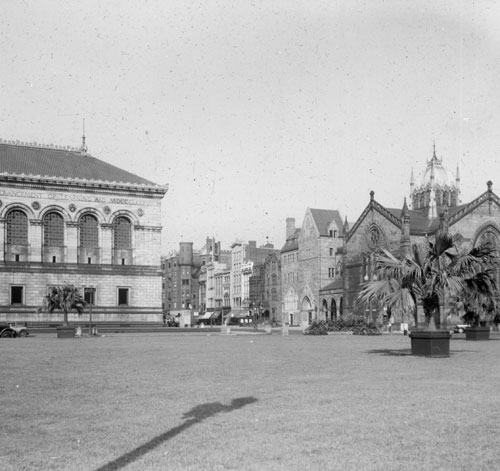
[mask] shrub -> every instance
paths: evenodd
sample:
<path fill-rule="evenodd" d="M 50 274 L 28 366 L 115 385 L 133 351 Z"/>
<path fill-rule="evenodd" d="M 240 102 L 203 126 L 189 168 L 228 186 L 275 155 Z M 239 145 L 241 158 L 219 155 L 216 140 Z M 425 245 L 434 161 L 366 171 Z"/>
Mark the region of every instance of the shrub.
<path fill-rule="evenodd" d="M 322 321 L 313 321 L 311 325 L 304 330 L 304 335 L 326 335 L 330 332 L 351 332 L 355 335 L 381 335 L 381 331 L 375 323 L 371 322 L 367 322 L 363 319 L 351 316 L 342 318 L 336 320 Z"/>
<path fill-rule="evenodd" d="M 325 321 L 313 321 L 312 324 L 303 331 L 304 335 L 328 335 L 328 329 L 327 325 Z"/>

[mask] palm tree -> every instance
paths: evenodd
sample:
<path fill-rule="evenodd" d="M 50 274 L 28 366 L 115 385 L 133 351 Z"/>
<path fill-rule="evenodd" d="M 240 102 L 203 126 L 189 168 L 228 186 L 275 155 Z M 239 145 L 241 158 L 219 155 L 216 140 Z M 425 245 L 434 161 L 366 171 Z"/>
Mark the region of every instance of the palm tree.
<path fill-rule="evenodd" d="M 47 312 L 51 313 L 55 310 L 62 310 L 64 315 L 63 326 L 68 326 L 68 313 L 75 309 L 80 315 L 83 311 L 86 303 L 76 287 L 73 285 L 67 284 L 69 285 L 57 286 L 51 287 L 47 296 L 45 296 L 43 310 Z"/>
<path fill-rule="evenodd" d="M 424 244 L 413 245 L 411 256 L 405 256 L 400 260 L 386 250 L 378 252 L 376 258 L 376 266 L 377 280 L 365 283 L 357 299 L 366 304 L 372 301 L 377 301 L 391 309 L 413 314 L 417 326 L 417 304 L 421 303 L 425 316 L 427 327 L 432 328 L 432 318 L 437 326 L 440 326 L 440 304 L 447 302 L 445 297 L 458 297 L 464 299 L 464 304 L 476 309 L 482 303 L 492 302 L 496 289 L 496 272 L 495 268 L 498 264 L 498 258 L 494 246 L 487 244 L 468 251 L 460 251 L 449 234 L 437 234 L 434 243 L 427 239 Z"/>

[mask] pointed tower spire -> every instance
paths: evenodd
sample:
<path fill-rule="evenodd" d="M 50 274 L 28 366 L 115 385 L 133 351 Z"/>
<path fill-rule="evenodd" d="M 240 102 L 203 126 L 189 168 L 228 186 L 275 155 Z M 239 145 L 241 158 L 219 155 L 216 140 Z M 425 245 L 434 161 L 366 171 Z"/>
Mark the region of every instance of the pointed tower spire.
<path fill-rule="evenodd" d="M 80 148 L 80 152 L 85 155 L 86 155 L 88 150 L 86 145 L 85 126 L 85 118 L 83 118 L 83 127 L 82 140 L 82 144 Z"/>
<path fill-rule="evenodd" d="M 410 238 L 410 212 L 408 208 L 406 198 L 404 198 L 404 204 L 402 209 L 401 218 L 401 234 L 400 245 L 401 257 L 404 258 L 410 254 L 411 243 Z"/>
<path fill-rule="evenodd" d="M 349 225 L 347 219 L 347 217 L 345 217 L 345 221 L 343 227 L 343 235 L 346 235 L 349 231 L 350 230 Z"/>
<path fill-rule="evenodd" d="M 413 209 L 414 204 L 413 197 L 414 199 L 415 185 L 414 170 L 412 167 L 411 171 L 410 182 L 410 205 L 412 208 Z"/>

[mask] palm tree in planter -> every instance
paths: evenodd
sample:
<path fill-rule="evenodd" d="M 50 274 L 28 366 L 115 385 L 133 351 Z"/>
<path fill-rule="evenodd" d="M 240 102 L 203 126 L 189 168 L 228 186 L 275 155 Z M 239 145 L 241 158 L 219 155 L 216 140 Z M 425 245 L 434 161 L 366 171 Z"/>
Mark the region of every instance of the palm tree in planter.
<path fill-rule="evenodd" d="M 465 278 L 465 288 L 463 294 L 463 305 L 465 313 L 462 317 L 463 321 L 471 325 L 471 328 L 465 328 L 466 340 L 489 340 L 490 328 L 489 324 L 494 318 L 496 309 L 499 303 L 500 299 L 496 284 L 496 269 L 491 266 L 483 280 L 476 277 L 469 279 Z"/>
<path fill-rule="evenodd" d="M 69 284 L 61 286 L 55 286 L 50 288 L 48 293 L 44 300 L 43 311 L 51 313 L 57 310 L 63 311 L 63 325 L 57 328 L 59 338 L 66 338 L 74 336 L 74 328 L 69 327 L 68 317 L 68 313 L 76 310 L 78 314 L 82 313 L 86 303 L 79 291 L 74 285 Z"/>
<path fill-rule="evenodd" d="M 469 296 L 473 299 L 478 296 L 487 296 L 495 290 L 495 271 L 492 267 L 497 265 L 497 256 L 494 246 L 484 245 L 468 251 L 461 251 L 448 234 L 441 233 L 436 236 L 434 241 L 426 240 L 424 244 L 412 245 L 412 255 L 398 259 L 385 249 L 376 254 L 376 269 L 377 279 L 364 284 L 358 298 L 362 302 L 366 304 L 372 301 L 378 301 L 392 310 L 413 314 L 416 326 L 418 326 L 417 307 L 421 303 L 425 318 L 425 328 L 411 332 L 413 354 L 428 356 L 449 356 L 449 342 L 451 335 L 449 331 L 436 329 L 436 325 L 440 328 L 440 304 L 446 304 L 446 297 L 456 297 Z"/>

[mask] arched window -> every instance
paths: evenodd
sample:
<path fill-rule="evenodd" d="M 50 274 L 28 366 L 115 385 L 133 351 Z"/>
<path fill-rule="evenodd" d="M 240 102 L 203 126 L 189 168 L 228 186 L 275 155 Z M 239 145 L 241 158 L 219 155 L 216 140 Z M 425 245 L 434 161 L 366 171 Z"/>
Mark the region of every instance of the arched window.
<path fill-rule="evenodd" d="M 334 298 L 333 299 L 332 297 L 330 310 L 331 314 L 331 319 L 334 320 L 337 318 L 337 307 L 336 302 Z"/>
<path fill-rule="evenodd" d="M 13 210 L 8 213 L 6 222 L 7 224 L 7 244 L 16 245 L 28 245 L 28 219 L 26 215 L 23 211 L 19 210 Z"/>
<path fill-rule="evenodd" d="M 278 279 L 277 275 L 273 273 L 271 276 L 271 282 L 272 286 L 276 286 L 278 284 L 277 277 Z"/>
<path fill-rule="evenodd" d="M 498 243 L 498 233 L 494 230 L 490 228 L 487 229 L 487 230 L 482 233 L 478 240 L 478 243 L 475 245 L 479 245 L 490 244 L 492 247 L 497 248 L 499 244 Z"/>
<path fill-rule="evenodd" d="M 99 246 L 98 237 L 98 221 L 96 217 L 90 214 L 85 214 L 80 219 L 80 246 L 86 248 L 96 248 Z"/>
<path fill-rule="evenodd" d="M 277 291 L 274 287 L 271 291 L 271 300 L 275 302 L 276 301 L 278 301 L 278 296 Z"/>
<path fill-rule="evenodd" d="M 131 249 L 131 223 L 129 219 L 125 217 L 121 216 L 115 219 L 113 224 L 114 236 L 114 249 Z"/>
<path fill-rule="evenodd" d="M 64 222 L 63 218 L 59 213 L 55 212 L 50 212 L 45 215 L 43 221 L 44 239 L 44 245 L 48 247 L 60 247 L 64 246 Z"/>

